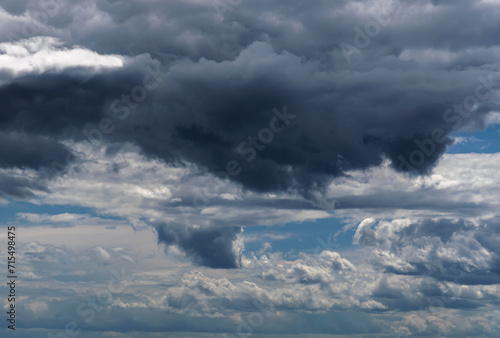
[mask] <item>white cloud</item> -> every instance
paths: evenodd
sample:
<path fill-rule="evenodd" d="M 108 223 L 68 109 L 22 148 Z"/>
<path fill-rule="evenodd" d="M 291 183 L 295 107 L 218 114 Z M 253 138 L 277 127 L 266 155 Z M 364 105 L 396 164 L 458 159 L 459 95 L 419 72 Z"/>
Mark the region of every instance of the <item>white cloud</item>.
<path fill-rule="evenodd" d="M 50 192 L 42 192 L 37 195 L 41 198 L 36 203 L 61 204 L 73 204 L 97 209 L 101 213 L 125 218 L 136 227 L 142 227 L 148 223 L 161 222 L 173 222 L 195 226 L 233 225 L 242 226 L 286 224 L 286 223 L 310 221 L 333 217 L 328 211 L 314 209 L 299 196 L 291 194 L 259 194 L 245 191 L 237 184 L 219 179 L 210 174 L 201 172 L 196 166 L 175 167 L 141 155 L 136 147 L 126 147 L 113 155 L 106 154 L 104 147 L 93 147 L 87 142 L 76 144 L 67 144 L 86 161 L 80 161 L 74 164 L 65 175 L 49 183 Z M 299 201 L 295 208 L 280 207 L 280 201 Z M 214 185 L 220 188 L 214 193 L 211 189 Z"/>
<path fill-rule="evenodd" d="M 387 307 L 380 303 L 374 300 L 368 300 L 370 301 L 363 302 L 360 306 L 361 309 L 372 310 L 382 310 L 387 309 Z"/>
<path fill-rule="evenodd" d="M 470 283 L 481 278 L 484 284 L 500 283 L 500 278 L 495 271 L 497 271 L 500 251 L 491 243 L 498 238 L 497 232 L 499 227 L 498 219 L 483 220 L 479 223 L 449 219 L 424 220 L 418 219 L 396 219 L 388 221 L 382 220 L 376 223 L 372 221 L 365 221 L 360 223 L 354 236 L 356 243 L 371 248 L 371 261 L 382 266 L 388 271 L 404 274 L 410 274 L 430 276 L 439 280 L 450 280 L 460 283 Z"/>
<path fill-rule="evenodd" d="M 15 77 L 28 74 L 39 74 L 47 72 L 60 72 L 66 69 L 79 68 L 84 68 L 91 71 L 100 71 L 104 69 L 121 68 L 124 64 L 125 57 L 117 55 L 101 55 L 86 48 L 75 46 L 68 48 L 64 47 L 64 43 L 55 37 L 38 36 L 27 39 L 11 42 L 0 43 L 0 72 L 5 72 L 12 73 Z"/>
<path fill-rule="evenodd" d="M 500 113 L 496 112 L 493 112 L 489 114 L 486 119 L 486 123 L 488 126 L 491 125 L 499 125 L 500 123 Z"/>
<path fill-rule="evenodd" d="M 500 208 L 500 178 L 499 173 L 500 154 L 446 154 L 430 176 L 410 177 L 395 172 L 387 165 L 372 170 L 351 172 L 348 176 L 335 179 L 329 187 L 324 204 L 329 205 L 336 202 L 337 209 L 323 210 L 314 208 L 300 197 L 292 194 L 260 194 L 244 191 L 236 184 L 218 179 L 209 174 L 203 174 L 195 166 L 171 167 L 162 162 L 146 158 L 138 153 L 137 148 L 127 147 L 113 155 L 106 155 L 104 148 L 96 148 L 83 144 L 68 145 L 87 161 L 75 164 L 65 175 L 49 183 L 50 193 L 41 192 L 37 203 L 60 204 L 72 204 L 94 208 L 103 213 L 128 219 L 138 228 L 154 222 L 173 222 L 198 226 L 235 225 L 245 226 L 283 224 L 291 222 L 300 222 L 332 217 L 332 212 L 337 216 L 359 222 L 374 215 L 379 218 L 422 217 L 446 217 L 489 218 L 497 215 Z M 215 184 L 221 188 L 215 193 L 205 190 Z M 296 204 L 293 208 L 280 208 L 285 202 Z M 221 196 L 235 196 L 230 200 Z"/>
<path fill-rule="evenodd" d="M 462 145 L 464 144 L 477 142 L 481 142 L 483 140 L 480 140 L 474 137 L 454 137 L 453 140 L 454 140 L 454 144 Z"/>
<path fill-rule="evenodd" d="M 348 176 L 335 179 L 329 187 L 327 194 L 327 202 L 336 201 L 336 207 L 335 214 L 340 217 L 352 218 L 356 222 L 360 222 L 375 215 L 380 218 L 431 217 L 489 218 L 499 215 L 500 205 L 500 153 L 494 154 L 445 154 L 430 175 L 422 176 L 409 176 L 395 172 L 387 163 L 380 167 L 369 170 L 351 172 Z"/>
<path fill-rule="evenodd" d="M 25 213 L 18 213 L 17 216 L 20 219 L 33 223 L 53 223 L 70 222 L 75 223 L 73 222 L 81 221 L 88 217 L 87 215 L 77 214 L 72 214 L 66 213 L 54 215 L 45 214 Z"/>

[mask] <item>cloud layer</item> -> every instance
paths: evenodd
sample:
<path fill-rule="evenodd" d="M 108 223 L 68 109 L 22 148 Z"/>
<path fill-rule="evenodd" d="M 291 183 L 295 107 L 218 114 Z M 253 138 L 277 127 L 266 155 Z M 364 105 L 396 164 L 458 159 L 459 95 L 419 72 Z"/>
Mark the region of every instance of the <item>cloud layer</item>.
<path fill-rule="evenodd" d="M 100 48 L 89 40 L 97 26 L 85 26 L 73 41 L 62 34 L 62 27 L 76 31 L 77 15 L 84 8 L 67 2 L 48 24 L 59 40 L 47 37 L 2 44 L 3 55 L 17 60 L 10 72 L 26 74 L 3 84 L 0 94 L 5 105 L 1 117 L 3 131 L 13 133 L 21 129 L 56 141 L 69 138 L 129 142 L 138 145 L 145 154 L 173 163 L 191 162 L 214 173 L 225 171 L 227 176 L 251 190 L 273 192 L 295 190 L 305 194 L 324 188 L 331 179 L 353 169 L 362 169 L 378 166 L 387 158 L 399 170 L 428 173 L 451 142 L 449 134 L 457 129 L 482 125 L 485 116 L 495 107 L 497 80 L 495 53 L 476 59 L 491 42 L 491 38 L 470 39 L 469 33 L 458 34 L 440 30 L 440 45 L 449 46 L 446 50 L 437 49 L 434 39 L 425 40 L 426 32 L 444 16 L 471 13 L 488 16 L 480 24 L 488 25 L 492 10 L 487 4 L 477 2 L 456 7 L 429 3 L 424 6 L 402 2 L 387 24 L 377 23 L 380 33 L 371 37 L 382 42 L 363 48 L 363 62 L 348 62 L 339 53 L 339 42 L 355 44 L 358 25 L 383 12 L 384 3 L 372 8 L 345 3 L 332 5 L 326 10 L 324 2 L 317 3 L 304 14 L 290 10 L 280 13 L 281 19 L 270 21 L 272 11 L 253 21 L 245 21 L 264 3 L 242 4 L 223 21 L 217 20 L 212 8 L 197 3 L 174 1 L 168 4 L 152 3 L 150 8 L 138 2 L 126 11 L 114 11 L 112 4 L 105 2 L 92 8 L 102 19 L 107 34 L 150 13 L 164 13 L 169 19 L 158 21 L 158 14 L 153 14 L 144 21 L 147 39 L 139 49 L 152 42 L 161 50 L 166 41 L 155 39 L 155 32 L 172 18 L 172 30 L 183 29 L 185 37 L 174 53 L 172 44 L 164 51 L 146 50 L 131 55 L 123 50 L 121 39 Z M 228 36 L 214 37 L 212 43 L 215 47 L 231 37 L 234 41 L 217 53 L 203 52 L 202 34 L 199 25 L 188 28 L 174 16 L 188 10 L 210 27 L 204 34 L 217 31 L 227 32 Z M 426 27 L 415 26 L 419 14 L 426 15 L 433 24 Z M 457 68 L 456 56 L 461 54 L 470 59 L 466 68 Z M 102 69 L 96 74 L 70 72 L 75 67 Z M 56 20 L 63 11 L 75 17 L 71 23 Z M 319 28 L 340 33 L 334 40 L 318 32 Z M 403 39 L 405 29 L 413 29 L 413 39 Z M 135 33 L 126 29 L 119 35 L 133 39 Z M 312 22 L 312 15 L 322 10 L 327 14 Z M 304 40 L 314 45 L 316 51 L 323 50 L 325 56 L 313 52 Z M 334 20 L 343 15 L 352 18 L 351 22 Z M 93 52 L 76 45 L 80 43 L 98 51 Z M 146 52 L 158 59 L 161 65 L 155 64 Z M 58 51 L 62 42 L 72 47 Z M 48 72 L 57 65 L 58 74 Z M 293 31 L 300 39 L 290 39 Z M 38 58 L 48 52 L 52 57 Z M 102 72 L 105 67 L 118 68 Z M 11 164 L 20 168 L 22 162 Z"/>
<path fill-rule="evenodd" d="M 6 225 L 15 225 L 19 232 L 18 258 L 22 265 L 23 296 L 18 303 L 22 319 L 21 336 L 38 337 L 63 330 L 72 321 L 81 329 L 80 337 L 230 337 L 251 334 L 255 337 L 344 335 L 351 337 L 470 336 L 500 336 L 500 274 L 499 153 L 465 153 L 485 132 L 490 144 L 498 141 L 500 72 L 498 38 L 500 7 L 497 1 L 378 0 L 313 2 L 266 0 L 238 1 L 150 0 L 113 1 L 25 0 L 2 2 L 0 12 L 0 207 Z"/>

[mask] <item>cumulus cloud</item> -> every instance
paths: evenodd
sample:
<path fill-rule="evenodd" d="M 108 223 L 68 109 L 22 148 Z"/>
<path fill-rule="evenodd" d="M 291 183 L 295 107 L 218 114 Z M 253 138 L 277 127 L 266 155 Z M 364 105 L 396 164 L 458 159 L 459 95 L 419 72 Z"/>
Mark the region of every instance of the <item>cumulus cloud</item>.
<path fill-rule="evenodd" d="M 397 274 L 420 275 L 431 276 L 439 280 L 453 281 L 462 284 L 498 284 L 500 280 L 500 271 L 498 266 L 499 250 L 491 244 L 498 239 L 498 219 L 488 219 L 476 224 L 470 221 L 442 219 L 436 220 L 416 220 L 406 219 L 376 222 L 372 219 L 361 222 L 356 231 L 354 238 L 355 243 L 372 248 L 374 263 L 383 265 L 386 270 Z"/>
<path fill-rule="evenodd" d="M 106 304 L 106 314 L 83 326 L 82 335 L 104 336 L 178 331 L 180 336 L 221 334 L 241 329 L 255 311 L 263 316 L 263 323 L 252 331 L 256 334 L 313 334 L 497 336 L 499 331 L 499 197 L 498 154 L 445 154 L 450 144 L 468 141 L 455 133 L 497 126 L 500 94 L 498 36 L 500 7 L 493 1 L 382 0 L 317 2 L 265 0 L 243 1 L 220 14 L 210 1 L 47 1 L 3 1 L 0 16 L 0 206 L 21 206 L 8 222 L 22 225 L 26 242 L 19 245 L 25 283 L 21 307 L 29 335 L 64 326 L 73 316 L 82 297 L 95 297 L 95 289 L 107 289 L 111 270 L 136 261 L 142 280 L 113 296 Z M 280 253 L 272 241 L 290 242 L 300 236 L 267 232 L 262 250 L 247 255 L 244 250 L 245 227 L 306 222 L 333 217 L 346 221 L 343 232 L 352 235 L 354 244 L 343 243 L 338 251 Z M 51 210 L 67 204 L 91 209 L 80 213 Z M 13 200 L 30 198 L 38 205 L 29 211 Z M 259 236 L 247 236 L 247 245 L 256 245 Z M 138 259 L 129 250 L 148 252 Z"/>

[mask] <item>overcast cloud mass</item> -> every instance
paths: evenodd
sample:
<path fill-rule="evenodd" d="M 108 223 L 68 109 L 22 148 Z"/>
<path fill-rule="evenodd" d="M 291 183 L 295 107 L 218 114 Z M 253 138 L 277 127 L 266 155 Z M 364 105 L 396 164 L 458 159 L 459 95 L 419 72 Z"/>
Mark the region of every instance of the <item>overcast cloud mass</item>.
<path fill-rule="evenodd" d="M 15 333 L 3 319 L 2 336 L 38 337 L 500 337 L 500 146 L 500 0 L 361 0 L 357 1 L 239 0 L 129 0 L 125 1 L 1 0 L 0 5 L 0 205 L 0 257 L 7 262 L 7 227 L 16 227 L 16 264 L 18 283 Z M 2 312 L 10 310 L 9 286 L 3 283 Z"/>

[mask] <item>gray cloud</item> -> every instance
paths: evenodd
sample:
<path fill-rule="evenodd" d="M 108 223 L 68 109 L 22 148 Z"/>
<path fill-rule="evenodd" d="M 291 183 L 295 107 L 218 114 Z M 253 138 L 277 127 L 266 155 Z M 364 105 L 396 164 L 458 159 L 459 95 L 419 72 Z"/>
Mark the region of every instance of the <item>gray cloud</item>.
<path fill-rule="evenodd" d="M 0 151 L 0 167 L 7 168 L 16 166 L 20 168 L 24 168 L 39 169 L 45 167 L 51 168 L 53 163 L 66 163 L 66 156 L 71 155 L 66 147 L 57 141 L 28 133 L 4 132 L 0 132 L 0 144 L 2 144 Z"/>
<path fill-rule="evenodd" d="M 34 35 L 58 37 L 64 44 L 53 49 L 65 54 L 79 46 L 87 51 L 123 56 L 123 66 L 109 69 L 77 65 L 16 73 L 15 62 L 2 64 L 0 79 L 0 197 L 41 197 L 46 203 L 83 205 L 113 216 L 125 217 L 138 224 L 155 224 L 158 242 L 167 245 L 169 254 L 179 249 L 201 268 L 241 269 L 216 272 L 224 277 L 208 277 L 199 272 L 182 275 L 193 268 L 184 261 L 172 263 L 165 276 L 153 270 L 171 257 L 141 275 L 151 284 L 138 283 L 131 292 L 118 293 L 106 316 L 101 316 L 87 329 L 96 331 L 150 331 L 187 330 L 220 334 L 235 329 L 243 316 L 254 310 L 256 300 L 280 310 L 255 331 L 266 333 L 301 332 L 307 333 L 376 334 L 405 332 L 432 335 L 498 335 L 497 289 L 500 282 L 498 219 L 483 217 L 480 221 L 429 218 L 453 211 L 455 217 L 491 216 L 495 210 L 495 157 L 457 157 L 442 170 L 454 173 L 413 189 L 417 178 L 400 175 L 366 185 L 350 175 L 386 165 L 401 171 L 400 160 L 423 148 L 420 144 L 440 130 L 441 137 L 417 169 L 417 174 L 431 175 L 457 130 L 484 128 L 485 115 L 498 108 L 498 7 L 479 1 L 404 1 L 390 23 L 347 61 L 338 44 L 342 42 L 356 45 L 356 27 L 364 29 L 378 11 L 362 1 L 289 1 L 265 0 L 245 1 L 219 21 L 210 1 L 101 1 L 81 3 L 61 0 L 45 24 L 34 17 L 44 9 L 38 1 L 3 1 L 0 42 L 22 37 L 24 24 L 37 25 Z M 377 211 L 393 220 L 359 224 L 355 236 L 359 251 L 349 252 L 349 259 L 329 250 L 316 257 L 300 254 L 296 262 L 271 254 L 259 258 L 243 256 L 240 238 L 243 226 L 327 218 L 313 197 L 331 193 L 330 181 L 346 179 L 355 187 L 326 201 L 337 200 L 338 212 L 356 209 L 358 216 Z M 78 261 L 71 250 L 34 243 L 22 247 L 26 263 L 40 268 L 27 270 L 31 296 L 47 291 L 38 303 L 27 297 L 22 309 L 36 328 L 60 329 L 73 317 L 78 295 L 95 293 L 95 286 L 81 290 L 81 281 L 98 280 L 103 285 L 108 282 L 111 257 L 127 261 L 128 254 L 97 246 Z M 154 66 L 153 59 L 159 60 L 165 79 L 142 100 L 129 101 Z M 452 294 L 455 299 L 429 321 L 414 316 L 416 310 L 429 308 L 429 298 Z M 217 180 L 222 192 L 198 208 L 193 205 L 194 187 L 204 188 Z M 490 94 L 491 98 L 479 101 L 470 114 L 452 106 L 479 92 Z M 234 159 L 243 169 L 228 182 L 213 178 Z M 270 143 L 250 146 L 251 138 L 275 128 Z M 395 219 L 396 208 L 401 217 L 425 212 L 425 218 L 408 220 Z M 184 225 L 179 210 L 186 211 L 195 221 Z M 103 132 L 102 122 L 111 120 L 113 131 Z M 82 271 L 60 271 L 66 262 Z M 465 174 L 454 167 L 463 167 L 460 162 L 472 163 Z M 492 75 L 487 87 L 478 78 Z M 284 122 L 284 105 L 293 117 Z M 55 174 L 63 174 L 61 180 L 47 181 Z M 373 2 L 382 12 L 386 3 Z M 473 166 L 481 160 L 490 167 Z"/>
<path fill-rule="evenodd" d="M 42 182 L 36 179 L 31 179 L 23 177 L 19 177 L 19 175 L 14 175 L 6 173 L 0 173 L 0 185 L 2 188 L 0 191 L 0 197 L 8 197 L 22 199 L 34 197 L 35 195 L 34 191 L 47 191 L 47 186 Z"/>
<path fill-rule="evenodd" d="M 183 225 L 171 225 L 161 224 L 156 227 L 158 235 L 159 242 L 168 245 L 173 245 L 177 246 L 193 259 L 195 264 L 203 265 L 214 268 L 236 268 L 241 266 L 241 250 L 235 244 L 237 237 L 242 231 L 242 227 L 225 227 L 212 229 L 208 228 L 189 228 Z"/>
<path fill-rule="evenodd" d="M 377 223 L 372 218 L 362 222 L 357 229 L 353 240 L 358 244 L 373 248 L 376 254 L 373 259 L 374 264 L 380 264 L 389 272 L 397 274 L 430 276 L 439 280 L 451 281 L 461 284 L 498 284 L 500 280 L 500 271 L 498 263 L 499 255 L 499 250 L 491 245 L 493 241 L 498 240 L 498 219 L 483 220 L 476 224 L 469 221 L 448 219 L 434 220 L 394 220 L 389 222 L 383 221 Z"/>
<path fill-rule="evenodd" d="M 280 20 L 269 20 L 262 14 L 278 11 L 276 2 L 244 2 L 220 21 L 211 5 L 177 1 L 149 4 L 136 1 L 126 6 L 101 1 L 94 9 L 63 1 L 60 10 L 39 30 L 39 34 L 56 36 L 69 45 L 78 44 L 101 53 L 120 54 L 133 57 L 145 52 L 159 59 L 171 75 L 122 121 L 111 110 L 123 115 L 129 111 L 124 102 L 110 110 L 112 100 L 130 92 L 142 80 L 146 58 L 109 73 L 84 76 L 70 71 L 14 79 L 0 89 L 6 110 L 0 117 L 4 131 L 13 132 L 19 128 L 19 116 L 35 122 L 23 127 L 26 131 L 54 139 L 83 137 L 81 131 L 85 126 L 96 125 L 104 118 L 112 118 L 116 128 L 107 140 L 135 142 L 146 154 L 171 162 L 190 161 L 215 173 L 224 169 L 230 160 L 238 161 L 244 170 L 231 178 L 254 191 L 284 191 L 294 189 L 306 194 L 324 187 L 329 180 L 351 169 L 363 169 L 380 165 L 385 158 L 390 159 L 394 167 L 401 169 L 399 156 L 406 158 L 419 147 L 414 143 L 432 137 L 433 130 L 440 127 L 443 139 L 417 169 L 418 173 L 428 173 L 451 142 L 449 135 L 455 124 L 443 119 L 443 114 L 450 105 L 474 93 L 479 75 L 486 76 L 498 65 L 493 52 L 479 59 L 485 48 L 492 47 L 496 40 L 490 32 L 495 12 L 485 5 L 462 2 L 456 6 L 422 1 L 418 4 L 403 2 L 393 20 L 362 52 L 362 60 L 346 64 L 337 44 L 342 41 L 352 43 L 356 33 L 352 28 L 371 20 L 373 12 L 365 8 L 356 10 L 350 2 L 329 3 L 321 1 L 310 5 L 305 12 L 297 2 L 286 8 L 279 7 Z M 269 125 L 273 109 L 285 106 L 297 117 L 267 145 L 261 143 L 252 147 L 261 149 L 256 160 L 246 163 L 251 154 L 250 145 L 237 147 Z M 460 17 L 467 21 L 481 16 L 480 27 L 471 34 L 461 22 L 445 30 L 438 27 L 445 17 Z M 463 122 L 463 126 L 481 124 L 486 113 L 495 107 L 492 102 L 482 102 L 478 110 Z M 89 14 L 106 17 L 99 26 L 81 25 Z M 426 16 L 431 24 L 421 25 L 419 19 L 424 3 L 429 4 Z M 6 9 L 15 13 L 17 6 L 6 5 Z M 27 7 L 36 12 L 34 1 Z M 425 52 L 431 49 L 438 50 L 429 56 Z M 447 52 L 458 56 L 450 61 Z M 456 67 L 467 60 L 468 67 Z"/>

